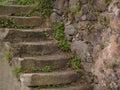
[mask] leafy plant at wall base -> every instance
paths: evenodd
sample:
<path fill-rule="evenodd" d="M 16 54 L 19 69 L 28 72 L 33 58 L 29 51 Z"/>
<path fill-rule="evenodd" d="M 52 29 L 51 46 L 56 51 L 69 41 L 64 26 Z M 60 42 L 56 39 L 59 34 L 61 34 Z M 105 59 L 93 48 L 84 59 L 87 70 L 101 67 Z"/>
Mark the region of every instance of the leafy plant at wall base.
<path fill-rule="evenodd" d="M 67 51 L 70 50 L 70 46 L 67 41 L 68 40 L 62 39 L 64 40 L 60 40 L 58 44 L 59 49 L 63 51 Z"/>
<path fill-rule="evenodd" d="M 70 12 L 73 13 L 78 12 L 82 9 L 81 8 L 80 4 L 78 4 L 74 7 L 70 8 Z"/>
<path fill-rule="evenodd" d="M 52 0 L 39 0 L 39 2 L 36 9 L 38 11 L 43 15 L 45 15 L 45 17 L 49 17 L 52 11 Z"/>
<path fill-rule="evenodd" d="M 52 0 L 19 0 L 18 3 L 20 5 L 33 5 L 33 10 L 29 13 L 31 14 L 35 12 L 39 12 L 40 14 L 46 18 L 48 18 L 50 15 L 52 11 Z"/>
<path fill-rule="evenodd" d="M 8 53 L 6 53 L 3 55 L 3 59 L 8 60 L 9 60 L 13 57 Z"/>
<path fill-rule="evenodd" d="M 58 21 L 54 23 L 53 23 L 52 27 L 54 31 L 54 37 L 57 41 L 58 39 L 58 45 L 59 49 L 63 51 L 67 51 L 70 50 L 70 46 L 65 37 L 64 30 L 64 23 L 62 21 Z"/>
<path fill-rule="evenodd" d="M 13 68 L 13 73 L 18 77 L 21 73 L 23 70 L 21 67 L 16 66 L 14 67 Z"/>
<path fill-rule="evenodd" d="M 29 5 L 34 4 L 36 0 L 18 0 L 17 4 L 22 5 Z"/>
<path fill-rule="evenodd" d="M 71 57 L 68 63 L 67 62 L 68 67 L 73 67 L 71 68 L 75 69 L 76 72 L 80 73 L 81 71 L 81 62 L 80 57 L 79 59 L 75 53 L 73 53 L 72 52 Z"/>
<path fill-rule="evenodd" d="M 53 23 L 52 27 L 54 30 L 54 35 L 55 39 L 59 41 L 59 40 L 64 39 L 65 35 L 64 34 L 64 23 L 62 21 L 58 21 L 54 23 Z"/>
<path fill-rule="evenodd" d="M 111 2 L 113 0 L 105 0 L 103 1 L 107 4 Z"/>
<path fill-rule="evenodd" d="M 107 26 L 110 22 L 110 18 L 103 18 L 99 20 L 99 25 L 100 23 L 101 27 L 103 27 Z"/>

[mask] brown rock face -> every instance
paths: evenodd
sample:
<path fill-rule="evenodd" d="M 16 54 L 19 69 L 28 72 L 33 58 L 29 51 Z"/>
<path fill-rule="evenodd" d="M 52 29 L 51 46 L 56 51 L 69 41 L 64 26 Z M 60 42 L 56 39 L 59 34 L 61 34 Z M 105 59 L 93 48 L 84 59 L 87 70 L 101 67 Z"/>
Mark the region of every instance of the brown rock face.
<path fill-rule="evenodd" d="M 113 17 L 113 18 L 110 23 L 111 27 L 112 28 L 116 29 L 120 29 L 120 17 Z"/>
<path fill-rule="evenodd" d="M 120 72 L 119 73 L 120 69 L 119 70 L 120 63 L 119 65 L 120 60 L 119 62 L 120 56 L 120 34 L 114 33 L 116 34 L 112 34 L 109 38 L 109 42 L 108 45 L 104 50 L 100 52 L 97 60 L 95 63 L 94 70 L 95 75 L 98 77 L 98 80 L 101 85 L 101 86 L 109 88 L 106 90 L 110 90 L 114 88 L 114 89 L 117 90 L 118 90 L 120 89 L 116 89 L 115 88 L 119 88 L 120 87 L 118 83 L 120 82 L 119 78 Z"/>

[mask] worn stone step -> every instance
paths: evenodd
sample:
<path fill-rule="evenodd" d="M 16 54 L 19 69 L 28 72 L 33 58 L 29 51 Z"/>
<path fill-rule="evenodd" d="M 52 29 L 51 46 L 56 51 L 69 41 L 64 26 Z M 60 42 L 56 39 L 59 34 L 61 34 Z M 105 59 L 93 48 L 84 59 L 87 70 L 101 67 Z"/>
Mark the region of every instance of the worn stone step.
<path fill-rule="evenodd" d="M 60 53 L 56 54 L 49 55 L 39 56 L 31 57 L 27 57 L 19 58 L 21 57 L 17 58 L 17 57 L 13 59 L 13 65 L 15 66 L 24 67 L 22 68 L 27 68 L 28 72 L 32 70 L 33 67 L 37 69 L 37 70 L 41 70 L 42 69 L 46 66 L 50 66 L 52 69 L 56 69 L 65 68 L 67 65 L 67 63 L 69 59 L 69 55 L 66 53 Z"/>
<path fill-rule="evenodd" d="M 45 55 L 55 53 L 59 51 L 58 48 L 57 42 L 58 44 L 58 42 L 53 40 L 51 41 L 47 41 L 33 42 L 24 42 L 14 43 L 9 46 L 12 48 L 13 56 L 19 57 L 30 56 L 34 56 Z"/>
<path fill-rule="evenodd" d="M 93 90 L 93 86 L 92 85 L 82 84 L 77 84 L 75 85 L 65 86 L 57 88 L 58 87 L 52 88 L 45 88 L 43 89 L 39 87 L 35 88 L 29 87 L 23 87 L 22 90 Z"/>
<path fill-rule="evenodd" d="M 49 85 L 54 85 L 61 84 L 65 84 L 69 83 L 74 82 L 78 79 L 79 75 L 75 72 L 71 70 L 66 71 L 68 70 L 64 71 L 53 72 L 47 73 L 32 73 L 22 74 L 20 77 L 21 83 L 26 86 L 34 86 Z"/>
<path fill-rule="evenodd" d="M 56 88 L 52 88 L 40 89 L 30 89 L 33 90 L 93 90 L 93 87 L 88 85 L 87 85 L 77 84 L 79 85 L 75 85 L 66 87 Z"/>
<path fill-rule="evenodd" d="M 32 10 L 32 6 L 24 5 L 0 5 L 0 15 L 12 15 L 19 14 L 20 15 L 25 14 L 31 11 Z"/>
<path fill-rule="evenodd" d="M 38 86 L 39 87 L 31 87 L 23 86 L 22 85 L 21 90 L 93 90 L 93 86 L 85 83 L 86 84 L 82 83 L 83 84 L 79 83 L 74 83 L 76 84 L 71 85 L 73 84 L 68 85 L 64 85 L 60 87 L 56 87 L 52 88 L 51 87 L 47 88 L 49 87 L 45 88 L 47 87 L 43 88 Z"/>
<path fill-rule="evenodd" d="M 1 27 L 0 32 L 2 32 L 3 35 L 4 33 L 4 37 L 2 37 L 0 38 L 4 40 L 2 41 L 16 42 L 26 42 L 35 41 L 33 42 L 43 40 L 48 40 L 52 39 L 53 34 L 53 30 L 51 28 L 47 28 L 33 29 L 14 29 L 2 28 Z"/>
<path fill-rule="evenodd" d="M 33 28 L 34 27 L 42 27 L 40 28 L 45 27 L 47 28 L 50 27 L 50 23 L 49 20 L 45 20 L 43 17 L 39 16 L 33 16 L 29 17 L 21 16 L 10 16 L 0 15 L 0 20 L 4 20 L 2 21 L 4 22 L 9 19 L 13 19 L 11 20 L 17 25 L 27 27 Z"/>

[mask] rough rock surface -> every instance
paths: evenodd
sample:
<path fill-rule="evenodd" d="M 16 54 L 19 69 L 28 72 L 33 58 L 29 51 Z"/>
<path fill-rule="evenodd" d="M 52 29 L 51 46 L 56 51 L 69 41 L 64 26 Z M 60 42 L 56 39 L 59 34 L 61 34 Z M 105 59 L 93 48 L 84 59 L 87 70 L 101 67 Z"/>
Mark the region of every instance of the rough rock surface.
<path fill-rule="evenodd" d="M 120 0 L 68 0 L 70 1 L 66 0 L 67 1 L 63 3 L 70 3 L 69 4 L 67 7 L 70 11 L 65 14 L 63 9 L 65 6 L 63 5 L 65 4 L 59 6 L 64 6 L 62 9 L 61 7 L 61 11 L 63 11 L 63 15 L 61 15 L 61 17 L 65 23 L 65 34 L 67 38 L 71 45 L 71 50 L 76 52 L 77 54 L 81 59 L 81 61 L 86 72 L 89 78 L 90 84 L 94 85 L 94 90 L 120 90 L 120 69 L 119 71 L 120 66 L 119 61 L 120 63 Z M 68 21 L 64 20 L 63 16 L 65 16 L 66 17 Z M 80 11 L 78 7 L 78 6 L 80 3 Z M 72 11 L 71 9 L 72 7 Z M 76 32 L 75 30 L 76 28 Z"/>

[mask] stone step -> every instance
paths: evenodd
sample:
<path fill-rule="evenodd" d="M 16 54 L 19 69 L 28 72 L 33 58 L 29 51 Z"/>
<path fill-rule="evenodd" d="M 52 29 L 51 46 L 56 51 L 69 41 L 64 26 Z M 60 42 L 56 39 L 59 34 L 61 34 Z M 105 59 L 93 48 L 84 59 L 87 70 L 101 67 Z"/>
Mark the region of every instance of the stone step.
<path fill-rule="evenodd" d="M 31 11 L 32 10 L 32 6 L 24 5 L 0 5 L 0 15 L 12 15 L 19 14 L 20 15 L 25 14 Z"/>
<path fill-rule="evenodd" d="M 52 88 L 40 89 L 30 89 L 33 90 L 93 90 L 93 87 L 88 85 L 84 85 L 78 84 L 79 85 L 75 85 L 67 87 L 56 88 Z"/>
<path fill-rule="evenodd" d="M 65 85 L 58 87 L 53 87 L 55 88 L 49 87 L 50 88 L 46 87 L 48 88 L 44 87 L 46 88 L 38 87 L 31 87 L 23 86 L 22 85 L 21 90 L 93 90 L 93 86 L 85 83 L 86 84 L 82 83 L 83 84 L 79 83 L 73 83 L 75 84 Z"/>
<path fill-rule="evenodd" d="M 10 16 L 0 15 L 0 20 L 4 20 L 2 21 L 4 22 L 9 19 L 13 19 L 11 20 L 17 25 L 27 27 L 33 28 L 34 27 L 42 27 L 40 28 L 45 27 L 47 28 L 50 27 L 50 23 L 49 20 L 45 20 L 43 17 L 39 16 L 33 16 L 29 17 L 21 16 Z"/>
<path fill-rule="evenodd" d="M 52 69 L 56 69 L 65 68 L 67 65 L 67 63 L 69 59 L 69 55 L 65 53 L 57 53 L 59 54 L 47 55 L 42 56 L 30 57 L 16 58 L 13 59 L 13 66 L 17 66 L 25 68 L 27 68 L 28 72 L 31 71 L 33 67 L 37 69 L 37 70 L 41 70 L 42 69 L 46 66 L 50 66 Z"/>
<path fill-rule="evenodd" d="M 1 32 L 5 35 L 4 36 L 2 39 L 5 41 L 14 42 L 27 42 L 34 41 L 34 42 L 42 40 L 48 40 L 52 39 L 53 34 L 53 30 L 51 28 L 47 28 L 33 29 L 13 29 L 1 28 L 0 31 Z"/>
<path fill-rule="evenodd" d="M 20 76 L 21 84 L 27 86 L 37 86 L 46 85 L 50 85 L 65 84 L 74 82 L 79 78 L 79 74 L 78 74 L 75 72 L 71 70 L 67 70 L 65 71 L 59 71 L 55 72 L 43 73 L 29 73 L 23 74 Z"/>
<path fill-rule="evenodd" d="M 14 58 L 15 57 L 20 57 L 29 56 L 27 57 L 32 56 L 37 56 L 42 55 L 40 56 L 54 53 L 59 52 L 57 43 L 59 42 L 55 41 L 51 40 L 53 41 L 47 41 L 33 42 L 26 42 L 14 43 L 10 45 L 10 48 L 12 48 Z"/>

